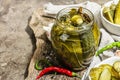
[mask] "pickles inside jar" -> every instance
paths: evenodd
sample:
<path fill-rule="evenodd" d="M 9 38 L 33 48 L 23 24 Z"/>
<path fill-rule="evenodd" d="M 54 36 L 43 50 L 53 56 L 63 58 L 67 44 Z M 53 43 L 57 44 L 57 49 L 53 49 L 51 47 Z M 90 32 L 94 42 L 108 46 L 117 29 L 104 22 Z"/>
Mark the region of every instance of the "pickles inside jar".
<path fill-rule="evenodd" d="M 57 57 L 58 55 L 58 60 L 59 60 L 63 63 L 69 67 L 74 70 L 79 70 L 84 69 L 90 64 L 91 60 L 93 57 L 95 53 L 95 49 L 97 48 L 99 41 L 100 34 L 98 26 L 94 26 L 94 17 L 92 13 L 87 9 L 80 7 L 68 7 L 70 8 L 66 8 L 60 11 L 57 15 L 56 21 L 52 28 L 51 33 L 52 44 L 54 49 L 55 49 L 56 53 Z"/>

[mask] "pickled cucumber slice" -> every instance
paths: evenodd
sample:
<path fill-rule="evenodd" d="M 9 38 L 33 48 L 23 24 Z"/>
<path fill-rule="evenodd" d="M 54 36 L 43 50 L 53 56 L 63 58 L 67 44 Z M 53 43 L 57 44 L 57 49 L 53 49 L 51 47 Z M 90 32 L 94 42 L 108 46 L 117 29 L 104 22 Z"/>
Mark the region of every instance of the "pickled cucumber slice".
<path fill-rule="evenodd" d="M 115 12 L 114 22 L 115 24 L 119 24 L 120 26 L 120 0 L 119 1 L 116 7 Z"/>
<path fill-rule="evenodd" d="M 120 73 L 120 61 L 116 61 L 113 65 L 114 69 L 118 72 Z"/>
<path fill-rule="evenodd" d="M 110 8 L 111 12 L 111 15 L 114 20 L 114 15 L 116 7 L 116 4 L 111 4 Z"/>
<path fill-rule="evenodd" d="M 117 78 L 113 77 L 112 76 L 111 80 L 119 80 Z"/>
<path fill-rule="evenodd" d="M 103 10 L 103 13 L 106 19 L 113 23 L 113 17 L 111 13 L 111 11 L 109 7 L 105 7 Z"/>
<path fill-rule="evenodd" d="M 93 68 L 90 70 L 90 74 L 91 80 L 99 80 L 100 75 L 102 71 L 102 69 L 100 68 Z"/>
<path fill-rule="evenodd" d="M 71 17 L 77 14 L 77 10 L 73 8 L 73 10 L 72 8 L 69 12 L 70 17 Z"/>
<path fill-rule="evenodd" d="M 111 74 L 108 68 L 105 68 L 101 74 L 99 80 L 111 80 Z"/>
<path fill-rule="evenodd" d="M 74 15 L 71 19 L 72 23 L 75 25 L 81 25 L 83 22 L 83 20 L 81 16 L 79 15 Z"/>
<path fill-rule="evenodd" d="M 117 71 L 115 71 L 115 70 L 111 65 L 107 64 L 102 64 L 104 65 L 100 65 L 99 68 L 101 68 L 103 71 L 105 68 L 109 69 L 110 72 L 113 77 L 118 78 L 119 78 L 119 75 Z"/>

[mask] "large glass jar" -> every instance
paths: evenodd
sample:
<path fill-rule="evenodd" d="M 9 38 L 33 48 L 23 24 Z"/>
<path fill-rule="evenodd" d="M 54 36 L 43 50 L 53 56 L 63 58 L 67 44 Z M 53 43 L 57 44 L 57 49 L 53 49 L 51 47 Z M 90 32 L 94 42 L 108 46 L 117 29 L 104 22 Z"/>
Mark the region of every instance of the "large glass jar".
<path fill-rule="evenodd" d="M 94 20 L 95 22 L 93 14 L 88 9 L 84 8 L 82 8 L 82 12 L 88 15 L 91 20 L 88 24 L 81 25 L 79 25 L 83 27 L 77 27 L 76 25 L 72 25 L 68 22 L 67 24 L 67 22 L 65 23 L 60 20 L 63 18 L 64 18 L 64 16 L 68 17 L 69 20 L 70 14 L 69 15 L 70 11 L 70 10 L 74 9 L 78 10 L 80 8 L 78 7 L 69 7 L 67 8 L 66 8 L 60 11 L 57 15 L 56 20 L 52 28 L 51 33 L 52 44 L 54 49 L 55 49 L 57 56 L 57 58 L 61 61 L 66 65 L 72 69 L 74 70 L 78 70 L 85 69 L 90 63 L 95 53 L 95 50 L 99 42 L 99 36 L 100 36 L 98 27 L 95 25 L 94 24 Z"/>

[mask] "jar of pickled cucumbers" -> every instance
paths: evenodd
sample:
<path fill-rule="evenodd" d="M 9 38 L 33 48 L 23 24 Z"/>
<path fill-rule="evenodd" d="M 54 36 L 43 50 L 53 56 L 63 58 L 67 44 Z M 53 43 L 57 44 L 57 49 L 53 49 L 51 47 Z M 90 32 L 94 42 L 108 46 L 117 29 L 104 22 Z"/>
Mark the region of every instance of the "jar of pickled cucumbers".
<path fill-rule="evenodd" d="M 95 53 L 95 51 L 98 45 L 99 41 L 100 34 L 99 29 L 95 23 L 94 17 L 92 13 L 88 9 L 81 7 L 67 7 L 69 8 L 62 9 L 57 15 L 56 20 L 52 28 L 51 33 L 52 44 L 57 56 L 58 60 L 64 62 L 62 63 L 66 65 L 70 68 L 74 70 L 80 70 L 84 69 L 89 66 L 90 63 Z"/>

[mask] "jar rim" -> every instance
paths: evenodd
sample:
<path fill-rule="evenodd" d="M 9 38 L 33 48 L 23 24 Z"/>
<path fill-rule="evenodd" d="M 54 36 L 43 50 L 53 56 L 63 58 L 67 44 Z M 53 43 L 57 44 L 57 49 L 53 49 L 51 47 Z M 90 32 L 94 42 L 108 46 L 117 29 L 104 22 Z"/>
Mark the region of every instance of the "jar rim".
<path fill-rule="evenodd" d="M 63 25 L 59 19 L 60 16 L 61 18 L 60 14 L 65 11 L 68 10 L 73 9 L 77 9 L 82 6 L 69 6 L 71 7 L 67 7 L 62 9 L 57 13 L 56 18 L 57 24 L 62 25 L 60 26 L 64 26 L 64 23 Z M 93 25 L 94 21 L 94 15 L 93 14 L 89 9 L 82 7 L 82 9 L 88 11 L 92 17 L 92 19 L 90 23 L 86 24 L 86 26 Z M 84 31 L 88 29 L 88 30 L 92 28 L 92 26 L 86 29 L 78 30 L 76 31 Z"/>

